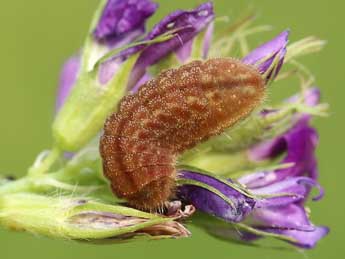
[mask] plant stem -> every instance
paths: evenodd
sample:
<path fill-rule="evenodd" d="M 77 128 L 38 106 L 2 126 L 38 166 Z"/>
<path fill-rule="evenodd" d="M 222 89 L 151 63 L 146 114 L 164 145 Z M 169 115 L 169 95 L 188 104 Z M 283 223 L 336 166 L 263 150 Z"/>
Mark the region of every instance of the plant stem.
<path fill-rule="evenodd" d="M 47 172 L 52 166 L 60 157 L 62 153 L 61 149 L 59 147 L 55 146 L 54 146 L 52 150 L 49 153 L 43 160 L 42 162 L 38 162 L 38 164 L 35 163 L 29 170 L 28 173 L 28 175 L 33 176 L 41 175 Z"/>
<path fill-rule="evenodd" d="M 11 182 L 5 184 L 1 186 L 0 187 L 0 196 L 11 193 L 26 192 L 31 191 L 33 187 L 33 186 L 31 183 L 31 178 L 27 177 L 24 177 L 24 178 Z"/>

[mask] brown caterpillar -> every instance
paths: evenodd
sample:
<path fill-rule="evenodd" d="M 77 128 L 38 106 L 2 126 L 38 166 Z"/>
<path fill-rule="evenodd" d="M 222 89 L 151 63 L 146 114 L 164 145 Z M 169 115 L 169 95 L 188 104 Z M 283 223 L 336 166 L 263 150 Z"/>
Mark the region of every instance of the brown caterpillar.
<path fill-rule="evenodd" d="M 265 96 L 265 83 L 259 72 L 252 67 L 230 58 L 218 58 L 205 61 L 195 61 L 177 68 L 165 71 L 156 78 L 145 83 L 136 94 L 126 96 L 121 102 L 117 113 L 112 114 L 106 121 L 103 135 L 100 142 L 100 150 L 103 161 L 104 174 L 110 181 L 113 192 L 120 198 L 124 198 L 133 206 L 140 209 L 151 210 L 159 208 L 166 201 L 174 195 L 175 179 L 176 172 L 175 167 L 176 158 L 179 154 L 212 136 L 219 134 L 245 117 L 259 105 Z"/>

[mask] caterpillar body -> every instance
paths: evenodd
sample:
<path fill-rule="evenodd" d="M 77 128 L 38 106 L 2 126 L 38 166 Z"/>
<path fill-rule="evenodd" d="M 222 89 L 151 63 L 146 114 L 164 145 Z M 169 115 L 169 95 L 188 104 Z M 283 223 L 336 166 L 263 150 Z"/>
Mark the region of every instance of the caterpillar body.
<path fill-rule="evenodd" d="M 176 171 L 175 165 L 178 155 L 212 136 L 219 134 L 247 116 L 261 103 L 265 96 L 265 83 L 261 75 L 256 69 L 237 60 L 229 58 L 216 58 L 205 61 L 194 61 L 178 68 L 165 71 L 155 78 L 144 84 L 137 93 L 124 97 L 118 108 L 118 112 L 111 115 L 106 121 L 103 135 L 100 142 L 100 151 L 103 161 L 104 174 L 110 181 L 113 192 L 120 198 L 124 198 L 134 207 L 146 210 L 154 210 L 160 207 L 174 195 Z"/>

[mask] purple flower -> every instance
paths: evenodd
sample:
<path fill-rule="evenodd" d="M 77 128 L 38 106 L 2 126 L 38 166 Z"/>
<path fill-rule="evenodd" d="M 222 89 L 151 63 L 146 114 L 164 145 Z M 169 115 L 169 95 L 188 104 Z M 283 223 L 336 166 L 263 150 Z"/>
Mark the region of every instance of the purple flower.
<path fill-rule="evenodd" d="M 231 223 L 241 222 L 249 226 L 249 230 L 231 232 L 232 238 L 239 239 L 245 241 L 251 241 L 272 233 L 280 235 L 280 238 L 303 248 L 311 248 L 315 246 L 318 240 L 325 236 L 329 231 L 327 227 L 319 226 L 314 226 L 310 221 L 307 213 L 303 205 L 303 201 L 307 198 L 310 186 L 319 186 L 315 181 L 307 177 L 294 177 L 260 188 L 248 188 L 251 194 L 245 194 L 237 188 L 226 184 L 217 178 L 189 171 L 182 171 L 178 176 L 183 179 L 194 180 L 194 183 L 186 183 L 179 188 L 179 197 L 186 202 L 194 205 L 198 210 Z M 218 236 L 224 237 L 221 233 L 230 233 L 225 229 L 232 229 L 234 226 L 230 224 L 219 230 L 210 226 L 206 229 L 211 233 Z M 220 193 L 232 202 L 230 203 L 218 194 Z M 243 185 L 245 180 L 239 180 Z M 226 181 L 233 183 L 230 179 Z M 256 230 L 260 231 L 260 235 Z"/>
<path fill-rule="evenodd" d="M 191 48 L 191 40 L 209 25 L 214 18 L 213 4 L 211 2 L 207 2 L 190 11 L 178 10 L 170 14 L 161 20 L 148 34 L 143 40 L 152 40 L 170 31 L 176 31 L 176 37 L 164 42 L 151 45 L 145 48 L 145 45 L 137 46 L 126 50 L 120 54 L 120 58 L 125 58 L 141 50 L 142 52 L 133 70 L 128 87 L 131 89 L 145 73 L 147 68 L 148 67 L 154 64 L 172 52 L 177 51 L 183 52 L 187 47 L 187 53 L 189 48 Z M 205 46 L 205 51 L 207 50 L 207 46 Z"/>
<path fill-rule="evenodd" d="M 296 229 L 288 229 L 270 228 L 262 229 L 265 231 L 276 234 L 284 236 L 291 238 L 297 241 L 291 241 L 289 242 L 299 247 L 306 249 L 310 249 L 314 247 L 316 247 L 315 246 L 319 240 L 326 236 L 329 232 L 329 228 L 324 226 L 317 226 L 319 227 L 315 227 L 313 231 L 300 231 Z M 281 217 L 282 216 L 288 217 L 292 215 L 290 214 L 286 214 L 282 213 Z M 294 220 L 296 220 L 296 217 L 294 217 Z"/>
<path fill-rule="evenodd" d="M 103 50 L 95 54 L 98 58 L 115 48 L 122 47 L 138 38 L 140 36 L 145 32 L 145 22 L 156 10 L 158 5 L 149 0 L 109 0 L 105 6 L 102 15 L 99 20 L 93 33 L 96 46 L 106 46 Z M 71 91 L 78 78 L 78 73 L 80 69 L 81 58 L 79 54 L 71 58 L 64 64 L 60 78 L 60 83 L 58 89 L 58 93 L 56 109 L 59 110 Z M 113 75 L 116 71 L 116 67 L 109 67 L 100 71 L 101 77 L 106 77 L 109 70 L 112 69 L 110 74 Z"/>
<path fill-rule="evenodd" d="M 324 192 L 317 181 L 318 175 L 317 163 L 315 152 L 318 142 L 317 131 L 309 126 L 310 115 L 302 114 L 297 114 L 294 119 L 296 120 L 295 125 L 285 133 L 271 140 L 262 142 L 248 151 L 252 160 L 258 161 L 262 160 L 273 161 L 282 157 L 280 164 L 291 164 L 287 168 L 268 171 L 260 171 L 251 173 L 232 180 L 226 179 L 228 183 L 239 183 L 239 185 L 224 184 L 224 180 L 219 180 L 219 177 L 201 175 L 196 172 L 187 172 L 183 171 L 178 175 L 183 179 L 190 179 L 207 185 L 189 184 L 184 184 L 179 189 L 180 198 L 194 205 L 198 210 L 234 224 L 239 222 L 247 227 L 241 230 L 233 224 L 224 225 L 220 228 L 211 224 L 204 224 L 208 232 L 219 237 L 247 241 L 252 241 L 265 236 L 274 236 L 303 248 L 313 248 L 317 242 L 329 232 L 329 228 L 322 226 L 316 226 L 311 222 L 304 206 L 310 193 L 311 188 L 315 187 L 319 189 L 320 194 L 312 199 L 316 201 L 321 199 Z M 311 107 L 318 104 L 320 94 L 318 88 L 312 88 L 304 93 L 304 102 Z M 219 192 L 232 201 L 232 206 L 217 193 Z M 292 97 L 287 102 L 295 102 L 298 97 Z M 248 192 L 242 192 L 241 186 Z M 207 186 L 213 187 L 209 190 Z"/>
<path fill-rule="evenodd" d="M 312 200 L 319 200 L 323 195 L 323 191 L 318 182 L 318 171 L 315 153 L 318 142 L 318 133 L 310 125 L 311 115 L 302 113 L 296 113 L 287 118 L 288 122 L 282 126 L 284 133 L 277 134 L 270 120 L 261 129 L 262 136 L 253 136 L 257 125 L 254 120 L 254 132 L 248 126 L 246 137 L 254 139 L 239 149 L 218 150 L 219 152 L 240 153 L 253 164 L 266 163 L 274 166 L 279 159 L 280 169 L 253 169 L 251 173 L 228 179 L 205 173 L 197 169 L 179 171 L 177 177 L 178 187 L 177 196 L 186 203 L 194 205 L 197 209 L 224 223 L 222 229 L 207 223 L 207 230 L 214 235 L 246 241 L 251 241 L 266 236 L 273 236 L 303 248 L 312 248 L 328 231 L 327 227 L 313 225 L 304 206 L 309 197 L 312 188 L 318 187 L 320 194 Z M 73 102 L 69 102 L 64 106 L 66 114 L 56 128 L 57 136 L 64 141 L 73 143 L 65 150 L 73 150 L 83 145 L 100 130 L 102 122 L 117 103 L 128 91 L 136 92 L 151 76 L 148 68 L 164 60 L 170 61 L 170 55 L 174 54 L 178 62 L 184 63 L 193 58 L 207 58 L 213 34 L 214 11 L 212 2 L 204 3 L 192 10 L 177 10 L 165 17 L 144 36 L 146 20 L 156 11 L 157 5 L 149 0 L 108 0 L 91 35 L 91 44 L 85 46 L 83 55 L 73 57 L 65 64 L 61 77 L 57 108 L 61 107 L 74 85 L 78 84 L 78 79 L 88 85 L 84 89 L 82 84 L 78 85 L 83 100 L 76 99 L 77 104 L 84 109 L 81 114 L 86 117 L 81 120 L 78 116 L 73 127 L 71 122 L 76 110 Z M 281 70 L 287 50 L 289 31 L 285 30 L 273 39 L 254 50 L 242 59 L 243 63 L 250 65 L 257 69 L 267 83 L 273 81 Z M 313 107 L 319 104 L 320 92 L 316 87 L 304 92 L 304 105 Z M 90 135 L 81 140 L 75 125 L 80 125 L 79 121 L 87 121 L 92 129 Z M 264 109 L 261 113 L 252 115 L 262 119 L 281 110 Z M 287 100 L 286 105 L 298 103 L 300 96 L 295 96 Z M 102 96 L 110 87 L 121 85 L 121 89 L 115 89 L 111 94 Z M 96 109 L 100 114 L 95 113 L 92 104 L 96 107 L 100 103 L 109 110 Z M 116 78 L 122 67 L 126 67 L 126 76 Z M 115 54 L 113 50 L 120 47 L 122 51 Z M 85 53 L 89 55 L 85 69 Z M 65 132 L 69 133 L 74 138 L 63 136 Z M 162 36 L 172 36 L 161 41 Z M 240 142 L 244 135 L 238 134 Z M 67 121 L 70 128 L 64 129 Z M 119 94 L 112 100 L 115 92 Z M 103 87 L 104 91 L 97 91 Z M 131 42 L 136 44 L 128 46 Z M 88 102 L 88 96 L 92 102 Z"/>
<path fill-rule="evenodd" d="M 198 210 L 229 222 L 232 223 L 240 222 L 249 226 L 249 230 L 231 232 L 232 238 L 239 239 L 245 241 L 251 241 L 270 234 L 271 233 L 278 234 L 278 237 L 302 248 L 311 248 L 315 246 L 318 240 L 325 236 L 329 231 L 327 227 L 319 226 L 314 226 L 310 221 L 307 213 L 303 205 L 303 201 L 307 198 L 310 186 L 319 186 L 317 182 L 307 177 L 293 177 L 259 188 L 251 188 L 247 186 L 248 190 L 254 198 L 249 196 L 211 176 L 206 176 L 193 172 L 187 172 L 183 171 L 180 175 L 183 179 L 192 179 L 212 187 L 232 201 L 230 204 L 218 194 L 203 186 L 188 184 L 188 183 L 179 188 L 179 197 L 185 201 L 194 205 Z M 234 226 L 230 224 L 220 231 L 209 226 L 207 230 L 212 234 L 223 237 L 222 234 L 228 228 L 232 229 Z M 240 183 L 244 184 L 246 180 L 242 179 Z"/>
<path fill-rule="evenodd" d="M 114 76 L 123 62 L 131 56 L 141 51 L 140 55 L 129 79 L 128 90 L 139 89 L 138 82 L 143 83 L 149 76 L 144 76 L 147 68 L 159 61 L 171 53 L 175 51 L 180 53 L 191 44 L 196 35 L 208 27 L 207 36 L 204 43 L 204 55 L 206 55 L 209 47 L 212 28 L 210 24 L 214 18 L 213 6 L 210 1 L 190 11 L 179 10 L 170 14 L 159 22 L 143 39 L 145 41 L 153 40 L 162 35 L 170 31 L 175 31 L 176 37 L 164 42 L 149 45 L 143 44 L 124 50 L 118 55 L 102 63 L 99 68 L 98 75 L 99 81 L 101 85 L 106 85 Z M 98 44 L 105 44 L 108 50 L 124 46 L 133 41 L 143 34 L 146 19 L 153 14 L 157 7 L 157 5 L 148 0 L 124 1 L 109 0 L 105 8 L 98 24 L 94 32 L 95 40 Z M 78 68 L 73 69 L 64 68 L 61 77 L 61 81 L 65 84 L 60 84 L 57 103 L 57 108 L 61 107 L 76 81 Z M 138 19 L 131 19 L 135 17 Z"/>
<path fill-rule="evenodd" d="M 309 124 L 311 116 L 306 114 L 298 114 L 292 119 L 296 120 L 295 125 L 287 133 L 270 140 L 260 143 L 247 151 L 251 160 L 257 161 L 277 158 L 280 155 L 285 152 L 286 156 L 282 161 L 283 164 L 294 163 L 294 166 L 288 168 L 276 170 L 275 172 L 268 173 L 263 177 L 258 177 L 258 179 L 253 179 L 252 181 L 255 186 L 262 186 L 270 182 L 270 183 L 278 181 L 287 177 L 307 175 L 309 177 L 316 180 L 318 176 L 317 164 L 317 160 L 314 153 L 318 143 L 318 135 L 315 129 L 311 128 Z M 305 104 L 309 106 L 314 106 L 319 103 L 320 95 L 320 91 L 316 88 L 312 88 L 304 92 Z M 288 102 L 296 102 L 297 96 L 289 98 Z"/>
<path fill-rule="evenodd" d="M 190 171 L 181 171 L 178 178 L 190 180 L 193 180 L 194 184 L 185 184 L 179 188 L 179 197 L 186 201 L 191 203 L 199 210 L 224 219 L 231 222 L 238 222 L 243 220 L 245 216 L 247 216 L 255 206 L 255 200 L 241 193 L 232 187 L 230 186 L 234 183 L 230 180 L 223 182 L 217 179 L 207 175 Z M 211 187 L 211 190 L 199 186 L 198 184 L 205 186 Z M 219 194 L 212 192 L 213 188 L 217 190 Z M 222 195 L 226 196 L 228 200 L 223 200 Z"/>
<path fill-rule="evenodd" d="M 283 64 L 284 58 L 286 53 L 286 49 L 288 41 L 289 30 L 284 31 L 272 40 L 262 45 L 254 50 L 241 60 L 244 62 L 244 63 L 255 66 L 260 72 L 266 76 L 266 80 L 274 79 L 278 74 Z"/>
<path fill-rule="evenodd" d="M 159 5 L 149 0 L 108 0 L 93 32 L 93 37 L 97 44 L 108 46 L 108 50 L 115 48 L 122 47 L 132 42 L 145 33 L 145 26 L 147 19 L 151 17 L 156 11 Z"/>
<path fill-rule="evenodd" d="M 144 29 L 146 19 L 153 15 L 157 9 L 158 5 L 149 0 L 109 0 L 106 5 L 104 9 L 101 17 L 94 31 L 94 35 L 97 40 L 110 40 L 114 38 L 118 38 L 135 30 L 140 30 L 144 33 L 145 27 Z"/>
<path fill-rule="evenodd" d="M 260 187 L 272 183 L 277 182 L 288 177 L 307 175 L 313 179 L 317 179 L 317 164 L 315 156 L 315 151 L 318 141 L 317 131 L 310 127 L 306 121 L 300 120 L 294 127 L 285 134 L 274 139 L 260 144 L 256 147 L 250 150 L 251 156 L 257 160 L 275 159 L 286 152 L 285 158 L 280 163 L 286 164 L 293 163 L 293 166 L 284 169 L 280 169 L 266 173 L 264 177 L 258 175 L 258 177 L 247 183 L 251 186 Z"/>
<path fill-rule="evenodd" d="M 211 22 L 208 26 L 203 36 L 201 53 L 196 53 L 198 54 L 204 59 L 208 58 L 209 49 L 210 49 L 213 36 L 214 28 L 214 22 Z M 193 45 L 196 40 L 195 38 L 183 44 L 183 46 L 176 50 L 176 56 L 180 63 L 182 64 L 186 62 L 192 57 L 193 51 Z"/>
<path fill-rule="evenodd" d="M 211 2 L 209 2 L 199 6 L 191 11 L 178 10 L 170 14 L 161 20 L 147 35 L 144 39 L 144 41 L 148 41 L 153 40 L 162 35 L 170 31 L 176 31 L 176 36 L 169 40 L 147 46 L 144 44 L 127 49 L 114 58 L 102 64 L 101 71 L 107 71 L 99 74 L 101 83 L 105 83 L 110 80 L 119 65 L 127 58 L 140 51 L 142 51 L 134 67 L 128 83 L 128 89 L 131 90 L 144 75 L 148 67 L 156 63 L 169 54 L 181 48 L 195 37 L 199 33 L 214 19 L 213 6 Z"/>
<path fill-rule="evenodd" d="M 317 200 L 321 198 L 323 194 L 322 189 L 316 181 L 308 177 L 290 177 L 278 182 L 269 184 L 264 187 L 256 188 L 247 187 L 256 195 L 269 195 L 278 195 L 278 197 L 274 197 L 263 199 L 256 203 L 256 207 L 244 222 L 253 228 L 264 232 L 262 235 L 249 233 L 252 240 L 257 239 L 265 235 L 264 233 L 269 233 L 278 234 L 283 237 L 292 238 L 289 242 L 297 246 L 304 248 L 313 248 L 319 240 L 329 232 L 329 228 L 322 226 L 315 226 L 309 219 L 308 213 L 304 207 L 304 203 L 308 196 L 311 186 L 317 186 L 320 190 L 320 195 L 313 200 Z M 242 237 L 245 239 L 248 233 L 244 232 Z M 244 179 L 238 179 L 241 183 L 245 184 Z M 290 196 L 285 196 L 282 194 L 290 194 Z"/>

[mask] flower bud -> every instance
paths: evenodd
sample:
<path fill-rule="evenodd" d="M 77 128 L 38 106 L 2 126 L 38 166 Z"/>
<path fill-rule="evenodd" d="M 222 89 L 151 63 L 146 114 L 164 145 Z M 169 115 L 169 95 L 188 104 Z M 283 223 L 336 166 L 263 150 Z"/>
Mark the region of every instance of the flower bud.
<path fill-rule="evenodd" d="M 168 217 L 146 213 L 126 207 L 118 205 L 110 205 L 97 202 L 83 198 L 57 197 L 57 198 L 32 194 L 27 194 L 19 193 L 17 194 L 9 194 L 0 196 L 0 223 L 10 229 L 21 231 L 25 231 L 54 238 L 80 240 L 102 242 L 111 239 L 117 241 L 121 241 L 143 237 L 151 239 L 188 237 L 190 233 L 183 225 L 175 220 L 182 218 L 185 212 L 179 211 L 173 215 Z"/>

